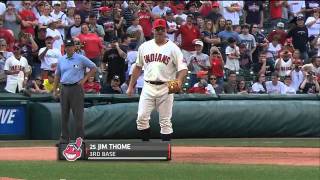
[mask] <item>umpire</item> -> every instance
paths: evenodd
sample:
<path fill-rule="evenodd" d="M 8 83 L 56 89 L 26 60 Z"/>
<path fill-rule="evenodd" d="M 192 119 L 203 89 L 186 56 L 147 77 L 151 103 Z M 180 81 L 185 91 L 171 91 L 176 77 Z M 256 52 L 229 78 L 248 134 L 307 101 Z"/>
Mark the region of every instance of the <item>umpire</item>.
<path fill-rule="evenodd" d="M 73 39 L 68 39 L 64 42 L 66 54 L 60 58 L 59 57 L 57 68 L 55 74 L 53 89 L 53 96 L 57 99 L 57 87 L 60 81 L 61 87 L 60 99 L 61 107 L 61 115 L 62 119 L 61 126 L 61 132 L 60 143 L 69 143 L 70 137 L 68 126 L 69 117 L 70 109 L 72 109 L 74 120 L 75 118 L 76 132 L 76 137 L 84 138 L 83 113 L 84 115 L 84 94 L 83 85 L 87 80 L 90 76 L 94 76 L 96 69 L 96 65 L 90 60 L 84 56 L 79 54 L 75 53 L 75 45 Z M 85 75 L 86 68 L 91 70 Z"/>

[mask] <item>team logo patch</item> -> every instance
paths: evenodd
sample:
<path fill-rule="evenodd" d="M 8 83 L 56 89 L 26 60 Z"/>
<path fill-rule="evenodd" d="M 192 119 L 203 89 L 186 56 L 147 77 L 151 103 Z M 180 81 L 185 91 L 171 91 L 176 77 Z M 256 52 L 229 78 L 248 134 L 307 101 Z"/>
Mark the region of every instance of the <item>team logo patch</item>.
<path fill-rule="evenodd" d="M 82 153 L 81 144 L 82 146 L 83 139 L 80 137 L 77 138 L 75 143 L 69 143 L 66 148 L 67 149 L 63 150 L 63 155 L 67 161 L 74 161 L 81 157 Z"/>

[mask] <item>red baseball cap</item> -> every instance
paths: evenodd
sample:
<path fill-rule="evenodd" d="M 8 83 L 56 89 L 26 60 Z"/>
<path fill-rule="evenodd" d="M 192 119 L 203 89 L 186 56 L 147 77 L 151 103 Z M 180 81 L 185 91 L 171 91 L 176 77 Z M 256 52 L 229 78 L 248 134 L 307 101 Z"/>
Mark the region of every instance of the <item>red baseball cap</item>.
<path fill-rule="evenodd" d="M 110 8 L 106 6 L 102 6 L 104 7 L 100 7 L 99 10 L 102 12 L 107 12 L 111 11 L 111 8 Z"/>
<path fill-rule="evenodd" d="M 163 19 L 156 19 L 153 24 L 153 29 L 158 28 L 156 27 L 161 27 L 166 28 L 166 21 Z"/>
<path fill-rule="evenodd" d="M 212 2 L 212 7 L 219 7 L 219 3 L 217 2 Z"/>

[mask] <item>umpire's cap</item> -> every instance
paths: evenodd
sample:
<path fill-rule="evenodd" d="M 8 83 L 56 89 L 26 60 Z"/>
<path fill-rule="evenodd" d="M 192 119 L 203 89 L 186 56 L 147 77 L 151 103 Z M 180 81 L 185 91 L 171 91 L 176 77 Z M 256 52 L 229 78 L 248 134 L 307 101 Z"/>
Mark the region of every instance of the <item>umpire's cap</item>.
<path fill-rule="evenodd" d="M 67 39 L 64 41 L 64 45 L 67 46 L 74 46 L 75 44 L 73 40 L 74 39 Z"/>

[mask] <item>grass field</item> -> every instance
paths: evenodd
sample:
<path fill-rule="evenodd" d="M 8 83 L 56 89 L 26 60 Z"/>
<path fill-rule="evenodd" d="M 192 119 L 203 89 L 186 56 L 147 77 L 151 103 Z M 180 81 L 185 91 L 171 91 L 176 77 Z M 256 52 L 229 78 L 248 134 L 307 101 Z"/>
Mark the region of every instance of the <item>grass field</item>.
<path fill-rule="evenodd" d="M 219 147 L 223 146 L 230 147 L 320 147 L 320 138 L 212 138 L 208 139 L 174 139 L 171 143 L 175 146 L 208 146 Z M 0 147 L 15 147 L 46 146 L 54 146 L 57 141 L 51 140 L 16 140 L 12 141 L 0 141 Z M 156 139 L 152 141 L 157 141 Z M 140 140 L 135 140 L 138 141 Z"/>
<path fill-rule="evenodd" d="M 318 167 L 301 167 L 279 166 L 253 165 L 227 165 L 205 164 L 185 164 L 165 162 L 148 162 L 140 163 L 134 162 L 130 163 L 124 162 L 85 162 L 81 161 L 73 162 L 56 162 L 43 161 L 39 162 L 0 162 L 0 177 L 11 177 L 27 179 L 64 179 L 68 180 L 75 179 L 94 179 L 124 179 L 155 180 L 159 179 L 163 180 L 170 179 L 186 179 L 223 180 L 304 180 L 319 180 L 320 175 Z"/>

